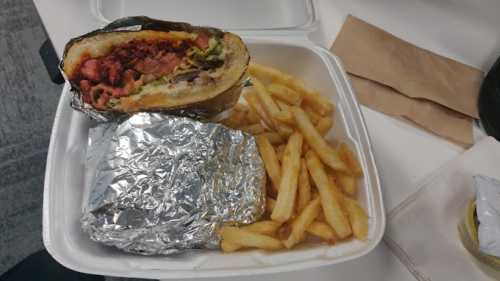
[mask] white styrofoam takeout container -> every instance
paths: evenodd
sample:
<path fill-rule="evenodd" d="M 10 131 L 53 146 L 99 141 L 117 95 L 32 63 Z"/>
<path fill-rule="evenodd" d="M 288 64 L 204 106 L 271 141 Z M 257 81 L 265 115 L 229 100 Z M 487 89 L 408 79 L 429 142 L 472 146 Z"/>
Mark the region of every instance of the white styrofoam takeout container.
<path fill-rule="evenodd" d="M 197 251 L 177 256 L 163 257 L 147 257 L 128 254 L 93 242 L 81 230 L 79 222 L 84 191 L 87 187 L 85 181 L 85 155 L 90 121 L 83 115 L 70 108 L 70 88 L 67 83 L 62 92 L 53 127 L 46 168 L 43 214 L 43 240 L 48 251 L 59 262 L 69 268 L 77 271 L 103 275 L 160 279 L 248 275 L 289 271 L 334 264 L 357 258 L 370 252 L 381 240 L 386 225 L 379 178 L 365 124 L 350 83 L 338 59 L 327 50 L 316 45 L 307 39 L 307 32 L 313 29 L 316 21 L 313 0 L 257 0 L 253 4 L 240 0 L 217 0 L 230 11 L 222 12 L 203 1 L 190 0 L 183 2 L 184 7 L 181 11 L 187 11 L 189 6 L 213 14 L 200 19 L 189 17 L 189 13 L 173 13 L 161 16 L 160 10 L 166 11 L 178 9 L 171 2 L 151 1 L 148 6 L 131 0 L 111 1 L 89 0 L 96 19 L 104 23 L 119 17 L 139 14 L 163 19 L 187 21 L 197 24 L 205 24 L 228 29 L 242 35 L 254 61 L 276 67 L 303 79 L 307 85 L 318 90 L 336 104 L 335 126 L 329 136 L 348 143 L 354 148 L 363 168 L 364 175 L 359 184 L 359 199 L 369 216 L 369 235 L 366 241 L 353 240 L 332 245 L 317 243 L 306 244 L 290 251 L 267 252 L 256 250 L 227 254 L 216 251 Z M 244 5 L 252 13 L 235 18 L 223 16 L 227 13 L 233 15 L 231 9 L 241 10 Z M 268 27 L 264 32 L 263 24 Z"/>

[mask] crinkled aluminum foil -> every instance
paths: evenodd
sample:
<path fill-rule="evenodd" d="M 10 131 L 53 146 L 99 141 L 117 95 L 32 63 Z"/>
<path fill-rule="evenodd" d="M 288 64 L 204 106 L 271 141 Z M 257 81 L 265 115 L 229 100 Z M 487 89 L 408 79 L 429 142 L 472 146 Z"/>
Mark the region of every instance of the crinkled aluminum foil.
<path fill-rule="evenodd" d="M 72 98 L 70 104 L 71 107 L 85 114 L 90 118 L 98 122 L 102 122 L 117 121 L 122 120 L 130 116 L 125 113 L 121 113 L 109 111 L 98 110 L 94 108 L 88 104 L 83 101 L 82 95 L 77 92 L 72 90 Z"/>
<path fill-rule="evenodd" d="M 119 112 L 98 110 L 83 101 L 82 95 L 75 91 L 71 91 L 72 97 L 70 102 L 70 106 L 74 109 L 79 111 L 83 113 L 93 120 L 97 122 L 120 122 L 126 119 L 133 114 Z M 186 110 L 182 109 L 175 109 L 171 110 L 154 111 L 157 113 L 174 115 L 179 116 L 190 117 L 197 120 L 206 121 L 215 120 L 219 120 L 222 112 L 214 116 L 205 112 L 193 110 L 193 109 Z M 243 88 L 249 79 L 247 79 L 242 82 L 241 88 Z"/>
<path fill-rule="evenodd" d="M 244 224 L 256 221 L 264 213 L 265 201 L 265 171 L 253 137 L 248 134 L 213 123 L 202 123 L 188 118 L 176 117 L 155 113 L 138 113 L 121 123 L 103 123 L 90 130 L 87 157 L 87 167 L 97 163 L 90 185 L 90 193 L 84 204 L 84 213 L 81 221 L 83 230 L 89 234 L 92 240 L 130 252 L 147 255 L 174 253 L 184 249 L 219 248 L 219 238 L 216 231 L 223 222 Z"/>

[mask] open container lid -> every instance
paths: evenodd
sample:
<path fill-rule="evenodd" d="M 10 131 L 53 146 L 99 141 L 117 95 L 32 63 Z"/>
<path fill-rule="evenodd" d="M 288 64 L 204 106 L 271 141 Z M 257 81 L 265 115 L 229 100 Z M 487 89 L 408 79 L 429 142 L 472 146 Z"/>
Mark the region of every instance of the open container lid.
<path fill-rule="evenodd" d="M 104 25 L 112 21 L 122 17 L 142 15 L 162 20 L 188 22 L 194 25 L 210 26 L 232 31 L 241 34 L 246 34 L 261 31 L 269 32 L 278 31 L 282 34 L 289 32 L 299 32 L 304 33 L 312 30 L 316 23 L 316 12 L 313 0 L 224 0 L 185 0 L 181 1 L 175 0 L 151 0 L 147 1 L 123 0 L 89 0 L 93 16 Z"/>

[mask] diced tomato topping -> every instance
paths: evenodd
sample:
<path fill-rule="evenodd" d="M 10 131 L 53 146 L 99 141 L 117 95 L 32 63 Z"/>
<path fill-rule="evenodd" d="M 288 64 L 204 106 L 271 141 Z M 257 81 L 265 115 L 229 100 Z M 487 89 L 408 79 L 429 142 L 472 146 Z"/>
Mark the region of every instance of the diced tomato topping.
<path fill-rule="evenodd" d="M 111 85 L 116 85 L 120 82 L 122 73 L 124 69 L 122 65 L 115 56 L 110 56 L 101 61 L 102 76 L 107 78 Z"/>
<path fill-rule="evenodd" d="M 91 104 L 92 102 L 90 95 L 92 85 L 91 84 L 88 80 L 81 80 L 79 84 L 81 92 L 82 92 L 82 98 L 85 103 Z"/>
<path fill-rule="evenodd" d="M 111 93 L 113 97 L 117 97 L 126 96 L 128 94 L 125 90 L 124 88 L 113 88 L 111 92 Z"/>
<path fill-rule="evenodd" d="M 80 88 L 82 92 L 90 92 L 92 84 L 91 86 L 91 83 L 87 80 L 81 80 L 79 84 Z"/>
<path fill-rule="evenodd" d="M 209 37 L 207 35 L 203 34 L 199 34 L 195 40 L 194 42 L 196 46 L 203 50 L 209 47 Z"/>
<path fill-rule="evenodd" d="M 134 66 L 135 70 L 136 70 L 141 73 L 148 74 L 155 73 L 160 63 L 158 61 L 148 57 L 147 57 L 143 60 L 139 60 Z"/>
<path fill-rule="evenodd" d="M 123 80 L 125 85 L 126 85 L 140 79 L 140 75 L 141 76 L 139 72 L 135 71 L 132 69 L 127 69 L 123 74 Z"/>
<path fill-rule="evenodd" d="M 100 73 L 99 61 L 96 59 L 90 59 L 85 62 L 82 66 L 80 70 L 80 72 L 84 78 L 97 82 L 101 80 Z"/>
<path fill-rule="evenodd" d="M 126 95 L 126 91 L 122 88 L 109 86 L 102 83 L 99 84 L 93 87 L 92 91 L 95 92 L 100 92 L 105 93 L 109 96 L 118 97 Z"/>
<path fill-rule="evenodd" d="M 180 63 L 181 65 L 181 59 L 174 53 L 167 53 L 161 57 L 159 61 L 161 62 L 159 72 L 161 75 L 165 75 L 171 73 Z"/>
<path fill-rule="evenodd" d="M 100 108 L 104 108 L 105 106 L 108 102 L 110 98 L 108 94 L 104 93 L 102 94 L 101 94 L 96 103 L 96 105 Z"/>
<path fill-rule="evenodd" d="M 91 99 L 90 93 L 82 93 L 82 98 L 83 102 L 88 104 L 92 104 L 92 97 Z"/>

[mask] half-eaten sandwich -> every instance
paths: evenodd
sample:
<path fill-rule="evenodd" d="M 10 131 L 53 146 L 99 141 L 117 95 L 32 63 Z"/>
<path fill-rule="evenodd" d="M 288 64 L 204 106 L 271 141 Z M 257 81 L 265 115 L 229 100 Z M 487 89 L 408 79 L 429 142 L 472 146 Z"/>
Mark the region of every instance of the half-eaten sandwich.
<path fill-rule="evenodd" d="M 100 111 L 126 112 L 151 111 L 200 110 L 208 114 L 220 112 L 232 106 L 239 98 L 242 82 L 246 77 L 249 56 L 246 46 L 237 35 L 214 28 L 197 27 L 184 23 L 169 22 L 153 20 L 145 17 L 135 17 L 117 21 L 100 30 L 92 32 L 71 40 L 66 46 L 61 67 L 66 77 L 83 102 Z M 140 26 L 139 30 L 130 30 L 133 24 Z M 129 28 L 122 29 L 124 21 Z"/>

